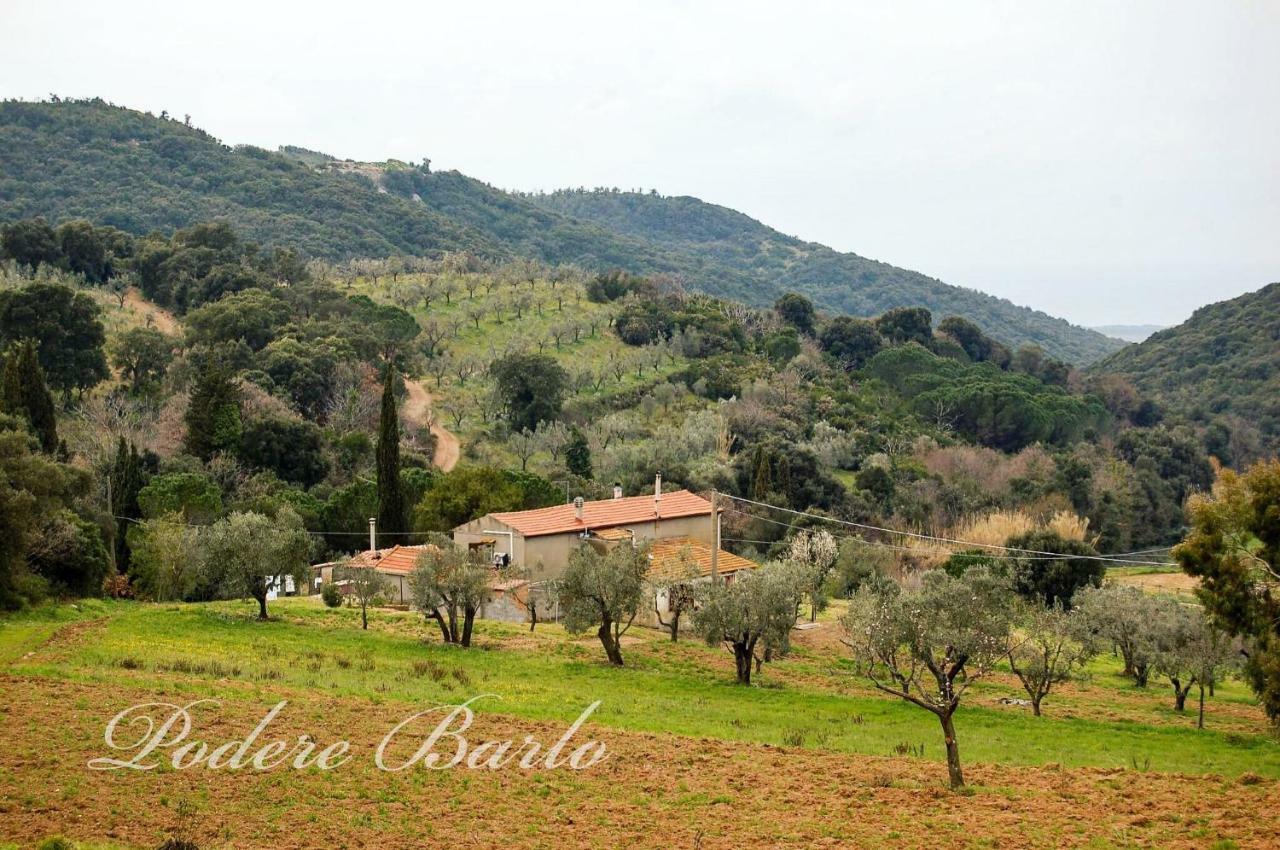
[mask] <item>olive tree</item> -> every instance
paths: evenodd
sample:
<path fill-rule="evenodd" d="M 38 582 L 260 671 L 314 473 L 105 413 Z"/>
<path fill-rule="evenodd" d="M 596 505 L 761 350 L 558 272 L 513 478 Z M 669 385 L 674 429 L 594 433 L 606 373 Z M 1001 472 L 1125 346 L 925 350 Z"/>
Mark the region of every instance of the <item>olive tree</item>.
<path fill-rule="evenodd" d="M 236 512 L 212 525 L 200 535 L 202 558 L 210 583 L 227 597 L 250 596 L 259 603 L 259 619 L 268 619 L 267 596 L 271 583 L 282 583 L 287 575 L 302 583 L 309 562 L 310 540 L 298 515 L 291 508 L 283 507 L 274 518 L 252 512 Z"/>
<path fill-rule="evenodd" d="M 826 584 L 837 564 L 839 556 L 839 547 L 833 535 L 826 531 L 811 532 L 800 532 L 791 541 L 786 558 L 797 567 L 804 579 L 804 589 L 809 598 L 810 606 L 810 622 L 816 622 L 817 614 L 827 606 Z"/>
<path fill-rule="evenodd" d="M 1203 728 L 1205 691 L 1215 686 L 1220 678 L 1226 674 L 1239 655 L 1231 638 L 1217 628 L 1198 605 L 1184 605 L 1168 599 L 1155 626 L 1156 631 L 1153 669 L 1168 679 L 1174 694 L 1176 711 L 1184 712 L 1186 698 L 1194 687 L 1199 687 L 1198 728 Z"/>
<path fill-rule="evenodd" d="M 436 621 L 446 643 L 469 647 L 476 613 L 490 597 L 494 571 L 482 558 L 476 550 L 462 550 L 446 535 L 435 533 L 429 536 L 427 545 L 419 556 L 415 568 L 408 578 L 413 604 L 425 617 Z"/>
<path fill-rule="evenodd" d="M 702 595 L 698 580 L 701 574 L 691 547 L 685 546 L 680 549 L 674 562 L 661 573 L 650 577 L 650 584 L 654 593 L 654 611 L 658 623 L 669 631 L 671 641 L 677 643 L 682 616 L 694 612 Z M 664 620 L 660 603 L 664 599 L 668 620 Z"/>
<path fill-rule="evenodd" d="M 649 561 L 647 549 L 623 543 L 612 547 L 602 553 L 590 545 L 579 546 L 570 555 L 568 566 L 554 588 L 562 609 L 564 626 L 571 633 L 585 633 L 594 627 L 610 664 L 622 666 L 621 637 L 629 628 L 637 615 L 645 590 Z"/>
<path fill-rule="evenodd" d="M 346 582 L 351 591 L 351 597 L 360 608 L 362 629 L 368 630 L 367 612 L 369 605 L 373 604 L 387 593 L 390 586 L 389 581 L 372 566 L 354 566 L 349 560 L 336 566 L 333 572 L 334 580 Z"/>
<path fill-rule="evenodd" d="M 1132 677 L 1138 687 L 1145 687 L 1148 682 L 1156 649 L 1153 625 L 1159 616 L 1159 604 L 1155 598 L 1133 587 L 1107 585 L 1100 588 L 1086 587 L 1076 593 L 1073 601 L 1093 634 L 1109 642 L 1119 651 L 1124 665 L 1123 674 Z"/>
<path fill-rule="evenodd" d="M 1018 618 L 1018 639 L 1010 643 L 1008 658 L 1011 669 L 1029 696 L 1034 716 L 1041 716 L 1041 703 L 1055 685 L 1069 681 L 1076 676 L 1096 653 L 1096 642 L 1079 613 L 1065 609 L 1059 603 L 1047 608 L 1037 603 L 1025 603 L 1019 606 L 1021 614 Z"/>
<path fill-rule="evenodd" d="M 992 670 L 996 663 L 1008 655 L 1013 615 L 1012 592 L 1008 579 L 990 571 L 987 567 L 975 567 L 956 578 L 940 570 L 927 573 L 918 589 L 907 590 L 888 580 L 865 583 L 854 596 L 843 622 L 848 643 L 864 674 L 876 688 L 935 714 L 943 730 L 951 788 L 961 788 L 964 782 L 953 717 L 967 688 Z"/>
<path fill-rule="evenodd" d="M 738 571 L 731 581 L 714 585 L 708 589 L 704 603 L 694 614 L 694 630 L 709 645 L 724 644 L 734 653 L 737 683 L 750 684 L 753 663 L 758 665 L 768 656 L 787 651 L 790 631 L 795 624 L 796 611 L 804 591 L 804 575 L 792 565 L 785 562 L 774 562 L 753 571 Z"/>

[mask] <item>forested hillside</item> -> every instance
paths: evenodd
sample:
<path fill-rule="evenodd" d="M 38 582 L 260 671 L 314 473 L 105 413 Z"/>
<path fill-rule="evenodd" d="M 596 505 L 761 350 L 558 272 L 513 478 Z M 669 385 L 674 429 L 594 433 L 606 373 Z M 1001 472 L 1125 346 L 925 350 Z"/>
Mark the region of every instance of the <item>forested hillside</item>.
<path fill-rule="evenodd" d="M 168 231 L 215 219 L 230 221 L 243 236 L 268 245 L 289 245 L 309 256 L 332 260 L 356 257 L 433 256 L 463 250 L 492 261 L 526 257 L 550 263 L 573 263 L 592 271 L 618 267 L 636 273 L 677 275 L 692 289 L 765 307 L 786 291 L 802 291 L 824 309 L 868 317 L 898 306 L 926 306 L 939 316 L 954 314 L 973 320 L 1007 345 L 1038 344 L 1050 355 L 1077 364 L 1092 362 L 1120 345 L 1115 340 L 992 296 L 947 285 L 923 275 L 784 236 L 741 214 L 692 199 L 607 193 L 566 193 L 534 198 L 506 193 L 456 172 L 436 173 L 406 162 L 356 163 L 286 146 L 279 154 L 248 146 L 231 148 L 183 121 L 117 108 L 100 101 L 0 104 L 0 221 L 40 215 L 54 221 L 83 217 L 136 234 L 157 230 Z"/>
<path fill-rule="evenodd" d="M 733 271 L 755 282 L 746 289 L 708 284 L 709 291 L 759 304 L 771 302 L 782 291 L 802 292 L 825 310 L 869 317 L 899 306 L 926 306 L 937 315 L 957 314 L 976 322 L 996 338 L 1012 344 L 1036 343 L 1054 356 L 1079 364 L 1091 362 L 1121 347 L 1122 342 L 1051 316 L 978 291 L 952 286 L 922 274 L 787 236 L 739 212 L 692 198 L 605 190 L 591 191 L 566 191 L 528 196 L 541 206 L 600 224 L 610 229 L 693 254 Z"/>
<path fill-rule="evenodd" d="M 1197 423 L 1206 428 L 1206 440 L 1213 452 L 1226 462 L 1252 459 L 1280 447 L 1280 283 L 1273 283 L 1255 292 L 1201 308 L 1182 324 L 1159 332 L 1140 344 L 1126 348 L 1098 364 L 1093 371 L 1100 374 L 1114 374 L 1128 379 L 1142 393 L 1154 397 L 1171 415 Z"/>

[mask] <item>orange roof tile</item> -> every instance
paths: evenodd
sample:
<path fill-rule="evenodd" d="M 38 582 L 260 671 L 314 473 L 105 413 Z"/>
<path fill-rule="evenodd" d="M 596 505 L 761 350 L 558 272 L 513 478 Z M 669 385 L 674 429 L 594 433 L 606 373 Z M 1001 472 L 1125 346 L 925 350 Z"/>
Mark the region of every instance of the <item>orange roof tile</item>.
<path fill-rule="evenodd" d="M 574 505 L 567 504 L 519 512 L 506 512 L 491 514 L 495 519 L 513 528 L 525 537 L 531 537 L 585 531 L 653 521 L 657 519 L 671 519 L 694 516 L 711 516 L 711 505 L 708 501 L 687 490 L 679 490 L 664 494 L 657 504 L 651 495 L 585 502 L 581 521 L 576 517 Z"/>
<path fill-rule="evenodd" d="M 353 567 L 375 567 L 380 572 L 401 575 L 410 574 L 416 566 L 418 558 L 425 549 L 433 548 L 429 543 L 419 545 L 397 545 L 390 548 L 373 551 L 367 550 L 354 555 L 348 563 Z"/>
<path fill-rule="evenodd" d="M 648 576 L 652 579 L 680 578 L 682 556 L 688 553 L 699 575 L 710 576 L 712 547 L 704 542 L 682 536 L 653 540 L 649 550 L 651 561 Z M 757 563 L 721 549 L 719 553 L 718 572 L 723 576 L 744 569 L 754 569 L 758 567 Z"/>
<path fill-rule="evenodd" d="M 633 535 L 628 529 L 622 528 L 607 528 L 592 531 L 593 536 L 606 541 L 619 541 L 632 539 Z"/>

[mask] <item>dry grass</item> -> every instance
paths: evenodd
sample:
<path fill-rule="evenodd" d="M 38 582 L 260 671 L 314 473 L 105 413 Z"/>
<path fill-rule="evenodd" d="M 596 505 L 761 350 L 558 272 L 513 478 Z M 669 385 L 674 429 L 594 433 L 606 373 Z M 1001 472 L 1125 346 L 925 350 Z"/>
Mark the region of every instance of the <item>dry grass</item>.
<path fill-rule="evenodd" d="M 925 568 L 940 567 L 954 551 L 966 548 L 1004 547 L 1009 539 L 1042 530 L 1051 531 L 1068 540 L 1084 541 L 1089 539 L 1088 520 L 1068 510 L 1058 509 L 1041 518 L 1031 511 L 1019 510 L 994 511 L 969 517 L 950 527 L 939 532 L 937 536 L 964 542 L 969 545 L 949 544 L 915 539 L 905 542 L 911 551 L 908 556 L 914 563 Z"/>

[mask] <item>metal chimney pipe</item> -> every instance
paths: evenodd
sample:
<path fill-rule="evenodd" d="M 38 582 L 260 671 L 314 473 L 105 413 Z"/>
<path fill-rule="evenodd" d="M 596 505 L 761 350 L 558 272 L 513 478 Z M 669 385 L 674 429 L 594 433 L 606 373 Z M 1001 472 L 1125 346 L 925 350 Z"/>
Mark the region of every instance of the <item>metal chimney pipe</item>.
<path fill-rule="evenodd" d="M 377 549 L 376 542 L 376 517 L 369 517 L 369 545 L 371 552 L 376 553 Z"/>

